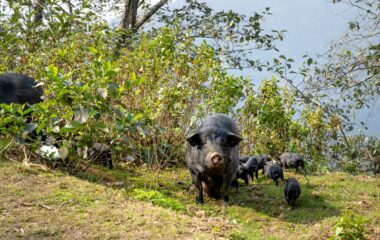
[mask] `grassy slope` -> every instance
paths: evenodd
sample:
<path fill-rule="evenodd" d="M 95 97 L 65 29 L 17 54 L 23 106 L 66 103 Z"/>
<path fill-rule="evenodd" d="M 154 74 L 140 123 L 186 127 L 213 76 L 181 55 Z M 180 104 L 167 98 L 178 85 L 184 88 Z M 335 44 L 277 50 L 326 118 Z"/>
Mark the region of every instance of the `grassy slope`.
<path fill-rule="evenodd" d="M 8 239 L 18 237 L 34 238 L 79 239 L 109 238 L 120 239 L 207 239 L 218 238 L 253 239 L 325 239 L 332 235 L 334 226 L 344 211 L 348 209 L 365 217 L 368 221 L 368 239 L 376 239 L 380 234 L 380 179 L 364 176 L 352 176 L 341 173 L 328 174 L 320 176 L 309 176 L 310 185 L 300 175 L 296 176 L 302 184 L 302 194 L 297 204 L 297 208 L 293 210 L 288 207 L 283 197 L 283 183 L 278 187 L 268 180 L 261 178 L 257 188 L 251 189 L 256 183 L 241 187 L 239 194 L 232 192 L 232 203 L 226 208 L 221 202 L 206 198 L 206 204 L 202 206 L 194 205 L 194 194 L 191 188 L 189 175 L 185 169 L 176 169 L 161 171 L 154 171 L 144 168 L 136 168 L 118 167 L 112 171 L 99 167 L 92 168 L 85 174 L 75 177 L 52 171 L 43 171 L 37 168 L 0 160 L 0 238 Z M 286 176 L 295 176 L 288 172 Z"/>

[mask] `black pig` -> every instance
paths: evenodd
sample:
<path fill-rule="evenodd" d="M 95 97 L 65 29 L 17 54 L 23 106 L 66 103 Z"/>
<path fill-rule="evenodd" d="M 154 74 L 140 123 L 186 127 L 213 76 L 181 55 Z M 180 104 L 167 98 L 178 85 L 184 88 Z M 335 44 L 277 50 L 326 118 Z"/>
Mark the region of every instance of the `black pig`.
<path fill-rule="evenodd" d="M 248 161 L 244 164 L 248 171 L 248 175 L 249 175 L 252 181 L 253 181 L 254 173 L 256 174 L 256 178 L 258 179 L 258 173 L 259 167 L 258 163 L 259 157 L 255 156 L 253 156 L 249 158 Z"/>
<path fill-rule="evenodd" d="M 26 103 L 30 104 L 34 104 L 42 101 L 42 90 L 41 86 L 35 86 L 37 85 L 36 81 L 32 78 L 21 74 L 15 73 L 4 73 L 0 75 L 0 103 L 4 103 L 8 104 L 13 103 L 26 104 Z"/>
<path fill-rule="evenodd" d="M 264 167 L 267 162 L 271 162 L 272 160 L 270 156 L 268 155 L 260 155 L 262 156 L 257 156 L 257 160 L 258 168 L 256 172 L 256 179 L 258 179 L 258 172 L 261 168 L 262 170 L 262 174 L 264 174 L 265 173 L 264 168 Z"/>
<path fill-rule="evenodd" d="M 246 163 L 250 157 L 251 156 L 239 156 L 239 162 L 242 163 Z"/>
<path fill-rule="evenodd" d="M 295 204 L 295 202 L 299 197 L 301 193 L 301 190 L 299 182 L 295 179 L 294 178 L 290 178 L 286 180 L 286 183 L 284 189 L 284 194 L 285 198 L 289 205 L 291 205 L 293 208 Z"/>
<path fill-rule="evenodd" d="M 264 174 L 274 180 L 277 186 L 278 184 L 278 179 L 280 179 L 283 181 L 284 181 L 284 177 L 282 167 L 276 163 L 272 162 L 267 162 L 264 166 Z"/>
<path fill-rule="evenodd" d="M 2 103 L 9 104 L 13 103 L 22 104 L 27 104 L 26 109 L 31 105 L 42 101 L 42 90 L 41 86 L 37 86 L 37 82 L 33 78 L 17 73 L 2 73 L 0 76 L 0 104 Z M 35 128 L 32 124 L 30 129 L 29 126 L 27 131 L 32 139 L 36 139 L 37 135 Z M 26 117 L 27 123 L 31 123 L 31 118 L 29 113 Z"/>
<path fill-rule="evenodd" d="M 258 156 L 254 156 L 252 157 L 240 157 L 239 160 L 239 166 L 238 171 L 232 185 L 237 191 L 238 189 L 238 179 L 242 179 L 244 180 L 246 185 L 250 184 L 249 183 L 249 177 L 248 179 L 249 176 L 253 182 L 253 177 L 255 172 L 256 174 L 258 170 L 257 157 Z"/>
<path fill-rule="evenodd" d="M 262 170 L 262 174 L 264 174 L 264 166 L 266 162 L 268 162 L 272 161 L 271 157 L 268 155 L 254 155 L 252 156 L 243 156 L 239 158 L 239 160 L 240 162 L 245 164 L 250 170 L 249 171 L 249 177 L 250 175 L 252 182 L 253 180 L 253 174 L 254 172 L 257 180 L 258 178 L 258 173 L 260 169 Z M 250 161 L 249 163 L 247 162 Z"/>
<path fill-rule="evenodd" d="M 186 162 L 196 189 L 196 202 L 202 204 L 204 201 L 203 190 L 211 197 L 218 199 L 223 198 L 225 202 L 229 202 L 229 188 L 237 173 L 239 164 L 239 143 L 242 139 L 240 132 L 235 122 L 228 116 L 224 114 L 217 114 L 207 117 L 196 133 L 187 138 L 188 143 L 189 143 L 185 157 Z"/>
<path fill-rule="evenodd" d="M 239 161 L 239 165 L 238 170 L 234 179 L 230 186 L 234 187 L 238 192 L 238 179 L 240 179 L 244 180 L 245 184 L 248 185 L 249 183 L 249 177 L 248 179 L 249 174 L 248 169 L 245 165 L 244 163 L 240 162 Z"/>
<path fill-rule="evenodd" d="M 296 174 L 298 171 L 298 167 L 301 167 L 304 173 L 304 175 L 306 175 L 306 171 L 304 165 L 304 161 L 303 157 L 299 154 L 298 153 L 284 152 L 286 153 L 282 153 L 279 158 L 282 166 L 286 169 L 289 168 L 293 168 L 297 169 L 295 171 Z"/>

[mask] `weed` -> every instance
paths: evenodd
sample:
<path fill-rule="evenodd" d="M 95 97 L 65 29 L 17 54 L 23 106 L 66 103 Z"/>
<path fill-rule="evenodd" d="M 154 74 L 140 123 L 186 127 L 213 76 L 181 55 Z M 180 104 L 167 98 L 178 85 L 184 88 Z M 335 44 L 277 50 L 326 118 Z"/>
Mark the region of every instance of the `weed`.
<path fill-rule="evenodd" d="M 334 240 L 361 240 L 366 239 L 365 236 L 366 230 L 365 226 L 364 226 L 366 222 L 367 221 L 362 218 L 364 217 L 358 216 L 349 211 L 347 211 L 342 217 L 335 227 L 335 236 L 329 239 Z"/>
<path fill-rule="evenodd" d="M 166 197 L 163 193 L 153 190 L 138 189 L 134 189 L 132 194 L 133 194 L 135 199 L 140 200 L 147 201 L 151 202 L 156 205 L 169 208 L 173 210 L 179 211 L 183 211 L 185 208 L 180 202 L 172 198 Z"/>

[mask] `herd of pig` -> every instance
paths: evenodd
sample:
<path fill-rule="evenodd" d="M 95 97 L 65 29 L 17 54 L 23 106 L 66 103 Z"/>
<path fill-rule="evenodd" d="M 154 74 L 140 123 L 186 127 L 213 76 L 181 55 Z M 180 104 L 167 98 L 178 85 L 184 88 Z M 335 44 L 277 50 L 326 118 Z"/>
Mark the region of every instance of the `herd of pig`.
<path fill-rule="evenodd" d="M 225 202 L 229 202 L 229 187 L 234 187 L 238 192 L 238 179 L 243 179 L 247 185 L 249 182 L 249 176 L 253 182 L 254 176 L 258 179 L 258 173 L 261 169 L 263 174 L 272 179 L 278 185 L 279 178 L 284 181 L 283 168 L 295 168 L 297 173 L 300 166 L 306 176 L 304 161 L 301 155 L 296 153 L 284 153 L 279 156 L 279 161 L 272 161 L 271 157 L 267 155 L 263 155 L 245 156 L 239 157 L 239 144 L 243 139 L 240 134 L 237 124 L 227 115 L 218 113 L 207 117 L 198 130 L 198 131 L 187 138 L 188 146 L 185 157 L 186 162 L 191 175 L 196 192 L 196 203 L 204 204 L 204 193 L 213 198 L 218 199 L 222 198 Z M 295 201 L 299 198 L 301 191 L 299 182 L 294 178 L 290 178 L 285 181 L 284 194 L 288 204 L 294 207 Z"/>
<path fill-rule="evenodd" d="M 243 139 L 236 123 L 228 116 L 224 114 L 215 114 L 207 117 L 197 131 L 187 138 L 188 145 L 185 158 L 196 192 L 196 202 L 201 204 L 204 203 L 204 193 L 210 197 L 218 199 L 222 198 L 225 202 L 229 202 L 229 190 L 231 185 L 237 192 L 239 187 L 238 179 L 243 179 L 246 185 L 249 183 L 249 177 L 253 182 L 254 176 L 258 179 L 258 173 L 260 169 L 264 175 L 272 179 L 277 185 L 280 179 L 284 181 L 284 177 L 283 168 L 295 168 L 297 173 L 300 166 L 306 176 L 304 161 L 301 155 L 296 153 L 284 153 L 276 159 L 278 160 L 273 162 L 269 155 L 239 156 L 239 144 Z M 0 75 L 0 103 L 7 103 L 34 104 L 42 101 L 42 89 L 31 77 L 16 73 L 4 73 Z M 98 159 L 98 161 L 112 168 L 111 150 L 106 144 L 96 143 L 87 150 L 89 155 Z M 299 182 L 294 178 L 288 178 L 285 183 L 284 192 L 285 198 L 290 206 L 294 206 L 295 202 L 300 195 L 301 191 Z"/>

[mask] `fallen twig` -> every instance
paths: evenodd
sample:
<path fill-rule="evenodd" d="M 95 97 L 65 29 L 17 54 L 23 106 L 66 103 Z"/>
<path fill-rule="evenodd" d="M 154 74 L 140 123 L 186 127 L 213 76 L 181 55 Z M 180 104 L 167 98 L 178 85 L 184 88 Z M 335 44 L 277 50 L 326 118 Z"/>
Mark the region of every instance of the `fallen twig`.
<path fill-rule="evenodd" d="M 20 202 L 19 200 L 19 204 L 23 206 L 29 206 L 27 207 L 34 206 L 36 205 L 32 203 Z"/>
<path fill-rule="evenodd" d="M 70 202 L 72 201 L 68 201 L 61 203 L 59 206 L 60 208 L 69 203 Z"/>
<path fill-rule="evenodd" d="M 49 206 L 41 203 L 37 205 L 41 207 L 42 207 L 48 210 L 54 210 L 54 208 L 50 206 Z"/>
<path fill-rule="evenodd" d="M 19 203 L 20 205 L 29 207 L 34 206 L 39 206 L 46 209 L 50 210 L 54 210 L 54 208 L 50 206 L 40 203 L 36 203 L 38 204 L 23 202 L 19 201 Z"/>

